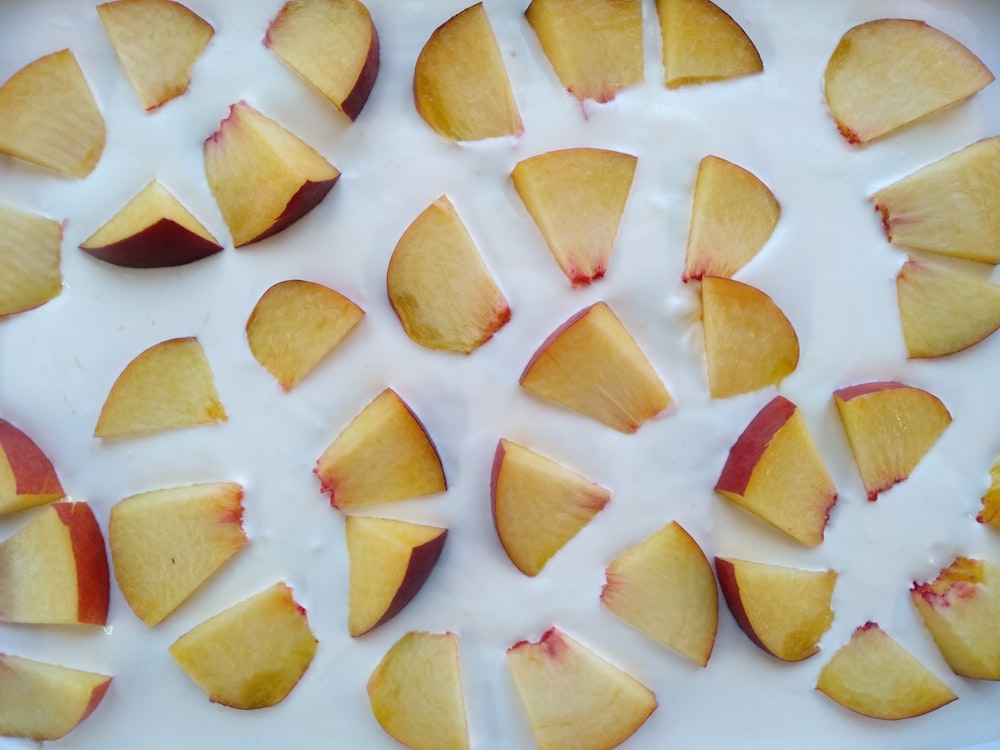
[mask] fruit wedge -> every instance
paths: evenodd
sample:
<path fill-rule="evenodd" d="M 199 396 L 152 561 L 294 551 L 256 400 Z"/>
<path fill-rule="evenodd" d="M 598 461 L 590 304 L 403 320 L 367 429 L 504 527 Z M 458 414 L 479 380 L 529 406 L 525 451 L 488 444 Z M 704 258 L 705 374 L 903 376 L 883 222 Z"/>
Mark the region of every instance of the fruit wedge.
<path fill-rule="evenodd" d="M 0 204 L 0 317 L 35 308 L 58 296 L 62 286 L 61 264 L 62 226 L 56 221 Z"/>
<path fill-rule="evenodd" d="M 6 420 L 0 419 L 0 515 L 46 504 L 63 498 L 65 493 L 53 465 L 47 456 L 29 436 Z"/>
<path fill-rule="evenodd" d="M 978 515 L 977 520 L 1000 531 L 1000 456 L 990 469 L 990 487 L 981 499 L 982 509 Z"/>

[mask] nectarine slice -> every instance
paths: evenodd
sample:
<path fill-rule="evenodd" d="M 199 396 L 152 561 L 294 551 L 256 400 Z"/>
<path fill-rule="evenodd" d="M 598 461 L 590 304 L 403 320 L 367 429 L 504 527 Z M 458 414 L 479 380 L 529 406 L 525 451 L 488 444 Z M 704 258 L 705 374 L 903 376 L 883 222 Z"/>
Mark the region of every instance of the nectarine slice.
<path fill-rule="evenodd" d="M 54 468 L 48 457 L 29 436 L 6 420 L 0 419 L 0 515 L 17 511 L 56 501 L 66 495 Z"/>
<path fill-rule="evenodd" d="M 0 204 L 0 316 L 9 315 L 38 307 L 59 295 L 62 285 L 62 276 L 60 264 L 63 232 L 60 222 Z"/>
<path fill-rule="evenodd" d="M 976 519 L 981 523 L 987 524 L 1000 531 L 1000 458 L 999 456 L 990 469 L 990 486 L 981 500 L 982 508 Z"/>

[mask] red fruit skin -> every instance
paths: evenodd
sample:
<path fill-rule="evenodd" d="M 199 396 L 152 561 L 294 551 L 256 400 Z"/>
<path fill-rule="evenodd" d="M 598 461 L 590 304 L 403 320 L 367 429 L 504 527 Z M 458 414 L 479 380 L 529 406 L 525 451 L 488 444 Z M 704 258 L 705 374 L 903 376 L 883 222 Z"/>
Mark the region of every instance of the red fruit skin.
<path fill-rule="evenodd" d="M 771 440 L 777 432 L 797 410 L 797 405 L 782 396 L 777 396 L 762 409 L 751 421 L 733 445 L 715 488 L 718 491 L 744 495 L 754 470 Z"/>
<path fill-rule="evenodd" d="M 52 463 L 34 441 L 18 428 L 5 420 L 0 419 L 0 449 L 4 454 L 14 474 L 17 495 L 64 495 L 65 493 L 57 477 Z"/>
<path fill-rule="evenodd" d="M 109 570 L 103 535 L 92 510 L 88 504 L 83 502 L 67 503 L 57 503 L 52 506 L 63 524 L 68 528 L 76 565 L 78 600 L 77 620 L 81 623 L 105 626 L 109 604 L 110 582 Z"/>
<path fill-rule="evenodd" d="M 222 246 L 203 238 L 169 219 L 162 219 L 135 234 L 117 242 L 98 247 L 79 246 L 83 251 L 100 260 L 116 266 L 130 268 L 152 268 L 181 266 L 203 259 L 221 251 Z"/>

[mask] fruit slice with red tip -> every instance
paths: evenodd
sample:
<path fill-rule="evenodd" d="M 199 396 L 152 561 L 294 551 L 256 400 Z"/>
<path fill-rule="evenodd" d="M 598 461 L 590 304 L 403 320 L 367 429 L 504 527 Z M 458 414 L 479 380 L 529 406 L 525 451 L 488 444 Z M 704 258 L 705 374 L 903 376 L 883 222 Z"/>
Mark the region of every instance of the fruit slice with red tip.
<path fill-rule="evenodd" d="M 0 515 L 49 503 L 63 498 L 65 493 L 51 461 L 29 436 L 6 420 L 0 419 Z"/>

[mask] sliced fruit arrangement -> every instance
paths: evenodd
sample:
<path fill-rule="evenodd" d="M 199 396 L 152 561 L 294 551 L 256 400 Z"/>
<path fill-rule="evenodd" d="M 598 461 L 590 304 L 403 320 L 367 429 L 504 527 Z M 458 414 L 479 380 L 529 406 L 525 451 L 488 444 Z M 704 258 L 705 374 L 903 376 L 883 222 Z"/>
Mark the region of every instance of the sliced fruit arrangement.
<path fill-rule="evenodd" d="M 500 541 L 511 560 L 519 570 L 529 576 L 536 576 L 549 560 L 603 509 L 610 499 L 610 492 L 577 473 L 552 460 L 513 442 L 500 439 L 494 457 L 491 481 L 491 502 L 494 522 Z"/>
<path fill-rule="evenodd" d="M 0 515 L 50 503 L 63 498 L 65 493 L 54 467 L 48 457 L 29 436 L 6 420 L 0 418 Z"/>
<path fill-rule="evenodd" d="M 514 168 L 511 175 L 515 188 L 542 234 L 554 258 L 567 277 L 575 284 L 588 284 L 605 275 L 615 244 L 619 228 L 632 185 L 637 159 L 631 155 L 609 150 L 586 148 L 573 148 L 540 154 L 521 161 Z"/>
<path fill-rule="evenodd" d="M 976 519 L 981 523 L 989 525 L 1000 531 L 1000 456 L 990 469 L 990 486 L 981 500 L 982 508 Z"/>
<path fill-rule="evenodd" d="M 17 72 L 0 87 L 0 152 L 41 166 L 70 177 L 83 178 L 90 174 L 96 166 L 103 152 L 106 139 L 105 123 L 77 60 L 70 50 L 65 49 L 35 60 Z"/>
<path fill-rule="evenodd" d="M 556 404 L 598 421 L 623 433 L 633 433 L 646 421 L 665 410 L 671 403 L 671 397 L 636 342 L 606 302 L 598 302 L 576 314 L 554 332 L 534 354 L 521 376 L 520 383 L 525 389 Z"/>
<path fill-rule="evenodd" d="M 671 522 L 653 534 L 618 555 L 609 565 L 606 573 L 607 581 L 602 590 L 601 601 L 611 611 L 630 625 L 703 667 L 707 665 L 714 646 L 718 621 L 718 597 L 715 578 L 710 565 L 701 548 L 685 529 L 675 522 Z"/>
<path fill-rule="evenodd" d="M 906 479 L 952 421 L 951 415 L 939 399 L 926 391 L 894 381 L 864 383 L 847 387 L 834 391 L 834 400 L 869 500 L 877 500 L 879 493 Z"/>
<path fill-rule="evenodd" d="M 367 101 L 377 78 L 380 62 L 379 36 L 366 6 L 357 0 L 289 0 L 269 25 L 264 43 L 269 49 L 352 120 L 356 120 Z"/>
<path fill-rule="evenodd" d="M 454 16 L 434 31 L 420 52 L 414 70 L 413 94 L 417 112 L 436 133 L 452 141 L 472 141 L 505 136 L 519 136 L 523 131 L 523 125 L 497 41 L 482 3 L 477 3 Z"/>
<path fill-rule="evenodd" d="M 63 231 L 60 222 L 0 204 L 0 317 L 35 308 L 55 298 L 61 292 L 62 280 L 60 260 Z"/>
<path fill-rule="evenodd" d="M 390 302 L 406 333 L 415 342 L 428 348 L 468 354 L 486 342 L 511 319 L 511 311 L 508 302 L 487 268 L 473 240 L 450 200 L 443 195 L 421 213 L 408 227 L 394 249 L 387 271 L 387 290 Z"/>
<path fill-rule="evenodd" d="M 905 19 L 880 19 L 860 24 L 846 32 L 834 50 L 825 70 L 825 95 L 827 104 L 842 135 L 851 143 L 867 143 L 930 114 L 961 102 L 992 82 L 994 76 L 973 53 L 955 39 L 921 21 Z"/>

